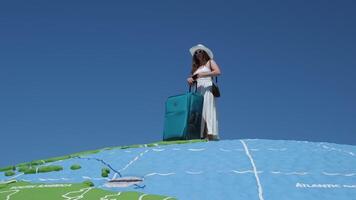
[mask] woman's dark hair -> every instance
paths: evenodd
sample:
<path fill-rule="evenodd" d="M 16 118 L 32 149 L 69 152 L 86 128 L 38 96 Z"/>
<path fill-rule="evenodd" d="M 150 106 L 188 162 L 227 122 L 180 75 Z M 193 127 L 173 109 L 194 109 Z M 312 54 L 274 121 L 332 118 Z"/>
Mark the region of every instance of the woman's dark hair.
<path fill-rule="evenodd" d="M 211 59 L 207 53 L 203 50 L 201 50 L 202 52 L 202 56 L 200 57 L 201 59 L 198 58 L 195 52 L 192 58 L 192 67 L 191 74 L 193 74 L 198 68 L 204 64 L 205 64 Z M 197 51 L 199 51 L 198 49 Z"/>

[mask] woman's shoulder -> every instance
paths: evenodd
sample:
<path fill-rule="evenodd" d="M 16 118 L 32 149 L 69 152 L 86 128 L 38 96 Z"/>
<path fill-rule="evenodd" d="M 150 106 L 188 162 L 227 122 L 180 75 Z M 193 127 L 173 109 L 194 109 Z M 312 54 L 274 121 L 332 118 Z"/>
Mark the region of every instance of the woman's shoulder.
<path fill-rule="evenodd" d="M 209 59 L 211 60 L 208 60 L 204 66 L 211 68 L 212 65 L 216 65 L 216 63 L 213 59 Z"/>
<path fill-rule="evenodd" d="M 205 64 L 204 66 L 210 66 L 212 64 L 216 64 L 215 60 L 211 59 L 209 59 Z"/>
<path fill-rule="evenodd" d="M 220 68 L 216 62 L 212 59 L 210 61 L 210 68 L 212 71 L 215 70 L 219 72 L 219 75 L 221 73 L 220 70 Z"/>
<path fill-rule="evenodd" d="M 217 64 L 216 63 L 214 59 L 209 59 L 211 60 L 207 61 L 213 64 Z"/>

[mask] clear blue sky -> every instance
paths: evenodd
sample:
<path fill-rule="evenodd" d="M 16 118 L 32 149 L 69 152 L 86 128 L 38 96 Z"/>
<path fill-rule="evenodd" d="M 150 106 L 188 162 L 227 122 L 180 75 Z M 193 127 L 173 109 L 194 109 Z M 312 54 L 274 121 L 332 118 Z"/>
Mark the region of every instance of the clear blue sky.
<path fill-rule="evenodd" d="M 198 43 L 203 43 L 212 49 L 222 72 L 219 82 L 222 95 L 218 102 L 220 137 L 224 139 L 256 138 L 319 141 L 356 145 L 356 13 L 356 2 L 350 1 L 160 1 L 47 1 L 0 3 L 0 119 L 1 153 L 0 166 L 73 153 L 80 151 L 112 146 L 147 143 L 161 140 L 164 116 L 164 103 L 169 96 L 188 92 L 186 80 L 191 66 L 191 56 L 188 49 Z"/>

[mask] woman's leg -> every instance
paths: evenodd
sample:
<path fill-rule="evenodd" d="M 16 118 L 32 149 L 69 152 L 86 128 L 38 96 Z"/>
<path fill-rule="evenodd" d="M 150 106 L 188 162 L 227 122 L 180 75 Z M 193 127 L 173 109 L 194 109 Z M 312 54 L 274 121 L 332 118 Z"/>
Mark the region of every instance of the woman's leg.
<path fill-rule="evenodd" d="M 206 85 L 202 83 L 202 85 L 198 84 L 198 92 L 203 95 L 204 99 L 203 106 L 202 114 L 201 127 L 201 138 L 212 140 L 216 140 L 219 139 L 218 132 L 218 124 L 216 110 L 216 105 L 215 98 L 211 92 L 211 88 L 210 84 Z"/>
<path fill-rule="evenodd" d="M 204 105 L 206 108 L 206 114 L 205 112 L 207 131 L 208 135 L 208 139 L 211 140 L 219 139 L 218 132 L 218 122 L 217 118 L 216 105 L 215 98 L 210 91 L 208 92 L 206 92 L 204 100 L 206 104 Z"/>

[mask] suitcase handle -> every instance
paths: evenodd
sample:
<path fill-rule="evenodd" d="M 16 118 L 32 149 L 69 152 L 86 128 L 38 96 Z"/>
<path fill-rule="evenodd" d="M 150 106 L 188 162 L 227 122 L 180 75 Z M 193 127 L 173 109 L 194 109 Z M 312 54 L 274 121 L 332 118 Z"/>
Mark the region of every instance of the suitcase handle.
<path fill-rule="evenodd" d="M 197 92 L 197 81 L 194 81 L 193 84 L 195 84 L 195 92 Z M 189 92 L 191 92 L 191 85 L 189 85 Z"/>

